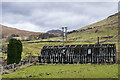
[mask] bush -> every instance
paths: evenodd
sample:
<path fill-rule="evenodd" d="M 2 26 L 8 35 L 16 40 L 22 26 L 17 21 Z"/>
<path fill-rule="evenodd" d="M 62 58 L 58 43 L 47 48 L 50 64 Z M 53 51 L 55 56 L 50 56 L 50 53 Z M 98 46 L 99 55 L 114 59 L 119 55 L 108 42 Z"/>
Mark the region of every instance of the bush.
<path fill-rule="evenodd" d="M 7 64 L 17 63 L 18 64 L 20 62 L 21 58 L 22 49 L 22 45 L 21 41 L 13 38 L 9 40 L 9 42 L 7 52 Z"/>

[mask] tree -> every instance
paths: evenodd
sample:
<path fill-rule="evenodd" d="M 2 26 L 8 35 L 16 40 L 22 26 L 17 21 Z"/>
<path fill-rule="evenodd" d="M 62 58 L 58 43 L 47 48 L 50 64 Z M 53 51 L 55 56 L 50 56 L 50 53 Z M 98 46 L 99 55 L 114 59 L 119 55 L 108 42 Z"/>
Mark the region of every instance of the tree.
<path fill-rule="evenodd" d="M 35 35 L 31 35 L 27 38 L 30 40 L 37 40 L 37 37 Z"/>
<path fill-rule="evenodd" d="M 19 63 L 21 59 L 22 49 L 22 45 L 21 41 L 13 38 L 9 40 L 9 42 L 7 52 L 7 64 L 17 63 L 18 64 Z"/>

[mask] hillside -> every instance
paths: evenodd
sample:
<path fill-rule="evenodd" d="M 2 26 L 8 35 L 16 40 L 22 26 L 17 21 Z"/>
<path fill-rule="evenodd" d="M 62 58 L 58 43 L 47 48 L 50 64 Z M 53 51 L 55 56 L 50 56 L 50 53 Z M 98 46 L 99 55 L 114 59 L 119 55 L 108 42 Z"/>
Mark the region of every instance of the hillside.
<path fill-rule="evenodd" d="M 100 40 L 104 40 L 108 38 L 109 36 L 109 40 L 113 39 L 111 40 L 115 40 L 119 39 L 116 37 L 118 34 L 118 14 L 113 14 L 115 15 L 110 16 L 103 20 L 93 24 L 89 25 L 77 30 L 78 31 L 71 34 L 67 35 L 72 37 L 68 39 L 70 40 L 81 41 L 96 41 L 98 36 L 99 38 L 100 36 Z"/>
<path fill-rule="evenodd" d="M 23 30 L 20 30 L 15 28 L 9 27 L 2 25 L 0 25 L 0 27 L 2 30 L 2 36 L 5 38 L 7 38 L 11 36 L 14 37 L 18 37 L 18 39 L 20 39 L 24 37 L 35 38 L 33 40 L 37 39 L 41 39 L 42 38 L 43 39 L 55 37 L 60 36 L 60 34 L 56 33 L 47 33 L 35 32 Z"/>
<path fill-rule="evenodd" d="M 11 36 L 12 34 L 19 35 L 21 37 L 32 35 L 38 35 L 42 33 L 38 32 L 35 32 L 23 30 L 21 30 L 14 28 L 8 27 L 3 25 L 1 26 L 0 27 L 2 27 L 2 35 L 7 36 Z"/>
<path fill-rule="evenodd" d="M 116 41 L 114 40 L 118 40 L 117 35 L 118 37 L 118 13 L 115 14 L 110 16 L 106 18 L 105 19 L 90 25 L 84 27 L 77 30 L 76 30 L 69 32 L 68 33 L 67 38 L 68 36 L 68 41 L 74 41 L 83 42 L 96 43 L 97 39 L 97 37 L 101 37 L 100 38 L 101 41 L 106 40 L 108 39 L 108 35 L 109 35 L 109 40 Z M 49 40 L 62 40 L 62 37 L 57 37 L 59 38 L 52 38 Z"/>

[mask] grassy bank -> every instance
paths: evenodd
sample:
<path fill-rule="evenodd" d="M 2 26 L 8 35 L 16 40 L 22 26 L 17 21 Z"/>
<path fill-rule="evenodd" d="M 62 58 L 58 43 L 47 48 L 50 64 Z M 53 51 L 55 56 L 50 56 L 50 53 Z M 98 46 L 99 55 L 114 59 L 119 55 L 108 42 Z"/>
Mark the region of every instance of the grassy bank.
<path fill-rule="evenodd" d="M 117 76 L 118 74 L 118 65 L 103 65 L 91 64 L 93 65 L 87 64 L 68 64 L 64 65 L 60 64 L 56 65 L 53 65 L 49 64 L 51 65 L 35 65 L 22 69 L 12 73 L 3 75 L 3 78 L 115 78 L 119 77 Z"/>

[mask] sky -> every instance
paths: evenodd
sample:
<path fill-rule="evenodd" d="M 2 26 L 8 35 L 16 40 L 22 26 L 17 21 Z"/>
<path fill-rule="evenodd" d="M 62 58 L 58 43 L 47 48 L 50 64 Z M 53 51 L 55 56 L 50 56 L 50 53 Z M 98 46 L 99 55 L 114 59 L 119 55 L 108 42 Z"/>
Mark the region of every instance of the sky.
<path fill-rule="evenodd" d="M 25 30 L 37 32 L 46 32 L 49 30 L 56 29 L 60 29 L 65 26 L 69 28 L 68 29 L 69 31 L 79 29 L 83 27 L 99 21 L 104 19 L 111 15 L 112 15 L 118 12 L 118 3 L 116 2 L 2 2 L 2 24 L 7 26 L 23 30 Z"/>

